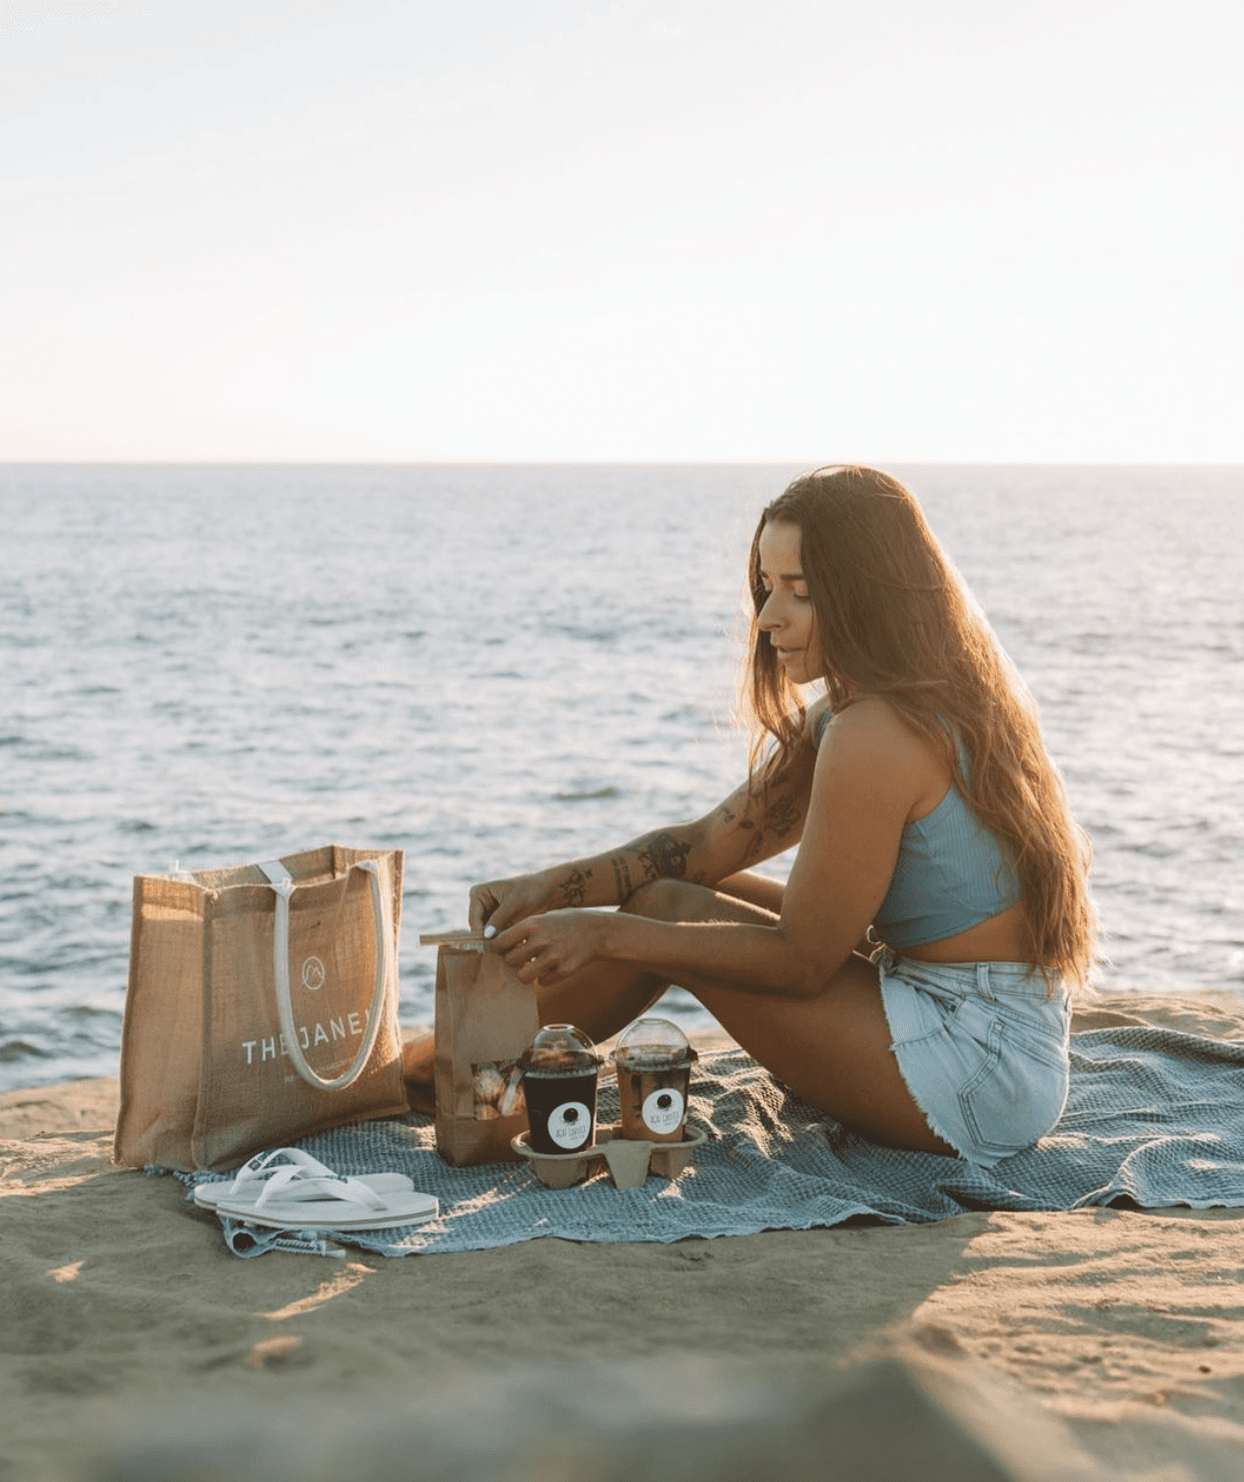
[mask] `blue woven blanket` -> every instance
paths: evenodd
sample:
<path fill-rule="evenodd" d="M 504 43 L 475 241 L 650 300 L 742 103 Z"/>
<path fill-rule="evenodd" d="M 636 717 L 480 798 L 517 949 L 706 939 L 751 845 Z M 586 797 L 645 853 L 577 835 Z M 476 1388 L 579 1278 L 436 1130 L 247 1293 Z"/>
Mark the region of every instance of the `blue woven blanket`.
<path fill-rule="evenodd" d="M 1072 1036 L 1070 1096 L 1062 1121 L 1036 1146 L 985 1170 L 954 1158 L 884 1149 L 849 1131 L 787 1092 L 738 1049 L 703 1053 L 692 1083 L 691 1119 L 710 1133 L 691 1165 L 674 1181 L 651 1176 L 642 1188 L 619 1191 L 604 1171 L 571 1190 L 548 1190 L 525 1162 L 454 1169 L 439 1159 L 429 1118 L 351 1124 L 304 1140 L 302 1147 L 341 1174 L 395 1170 L 409 1174 L 417 1189 L 439 1196 L 439 1220 L 405 1230 L 343 1234 L 333 1238 L 390 1256 L 493 1248 L 548 1236 L 583 1242 L 655 1242 L 836 1225 L 857 1216 L 889 1223 L 929 1223 L 974 1209 L 1049 1211 L 1122 1202 L 1145 1208 L 1182 1205 L 1198 1208 L 1244 1205 L 1244 1042 L 1215 1040 L 1162 1028 L 1124 1027 L 1089 1031 Z M 324 1251 L 323 1238 L 291 1232 L 266 1232 L 222 1219 L 227 1244 L 239 1255 L 254 1256 L 275 1248 Z M 600 1093 L 600 1121 L 617 1118 L 616 1085 L 605 1080 Z"/>

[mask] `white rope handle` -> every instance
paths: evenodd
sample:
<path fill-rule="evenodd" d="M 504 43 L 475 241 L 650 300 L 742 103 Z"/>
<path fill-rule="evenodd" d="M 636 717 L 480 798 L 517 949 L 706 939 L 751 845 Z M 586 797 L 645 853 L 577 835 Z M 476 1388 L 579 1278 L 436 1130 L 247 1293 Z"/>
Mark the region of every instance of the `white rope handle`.
<path fill-rule="evenodd" d="M 290 982 L 290 901 L 296 887 L 291 875 L 278 860 L 260 864 L 277 895 L 273 939 L 274 977 L 279 1018 L 287 1052 L 295 1069 L 304 1081 L 318 1089 L 332 1091 L 347 1089 L 360 1076 L 374 1048 L 381 1025 L 381 1012 L 392 963 L 392 944 L 377 860 L 361 860 L 354 867 L 366 872 L 370 878 L 376 942 L 376 976 L 365 1039 L 350 1067 L 341 1075 L 333 1079 L 322 1078 L 309 1064 L 299 1043 L 293 1015 Z"/>

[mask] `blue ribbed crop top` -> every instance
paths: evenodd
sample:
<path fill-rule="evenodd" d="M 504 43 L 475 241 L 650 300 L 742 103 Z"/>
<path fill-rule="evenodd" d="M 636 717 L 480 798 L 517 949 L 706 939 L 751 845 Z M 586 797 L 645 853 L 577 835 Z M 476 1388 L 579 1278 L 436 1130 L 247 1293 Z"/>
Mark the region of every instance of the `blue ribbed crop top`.
<path fill-rule="evenodd" d="M 1019 879 L 999 839 L 981 823 L 953 781 L 947 794 L 927 816 L 904 827 L 894 875 L 873 923 L 875 936 L 896 950 L 942 940 L 968 930 L 1020 901 Z M 817 721 L 817 742 L 829 717 L 828 712 Z M 959 757 L 966 772 L 967 756 L 961 744 Z"/>

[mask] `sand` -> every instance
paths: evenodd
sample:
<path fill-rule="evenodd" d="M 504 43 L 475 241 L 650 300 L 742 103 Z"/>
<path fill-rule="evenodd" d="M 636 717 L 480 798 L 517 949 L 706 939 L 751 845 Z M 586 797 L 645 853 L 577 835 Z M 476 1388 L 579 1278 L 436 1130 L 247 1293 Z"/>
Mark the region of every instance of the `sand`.
<path fill-rule="evenodd" d="M 1238 1478 L 1244 1475 L 1244 1212 L 1093 1210 L 1058 1214 L 970 1213 L 932 1226 L 839 1228 L 658 1245 L 579 1245 L 549 1238 L 493 1252 L 389 1260 L 356 1252 L 343 1261 L 280 1253 L 242 1262 L 224 1248 L 215 1219 L 186 1204 L 180 1183 L 110 1166 L 116 1081 L 90 1080 L 0 1096 L 0 1479 L 156 1479 L 499 1478 L 812 1478 Z M 1225 997 L 1138 998 L 1108 999 L 1084 1025 L 1132 1018 L 1232 1038 L 1244 1037 L 1244 1006 Z"/>

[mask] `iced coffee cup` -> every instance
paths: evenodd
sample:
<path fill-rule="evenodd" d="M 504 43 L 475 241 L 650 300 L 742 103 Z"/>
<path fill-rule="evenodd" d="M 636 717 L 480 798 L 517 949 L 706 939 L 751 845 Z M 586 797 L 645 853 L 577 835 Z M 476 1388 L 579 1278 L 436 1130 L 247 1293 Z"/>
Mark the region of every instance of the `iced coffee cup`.
<path fill-rule="evenodd" d="M 546 1154 L 571 1153 L 592 1145 L 594 1139 L 598 1074 L 602 1059 L 588 1036 L 572 1025 L 549 1025 L 539 1031 L 520 1061 L 530 1132 L 531 1151 Z"/>
<path fill-rule="evenodd" d="M 690 1068 L 697 1055 L 680 1029 L 672 1022 L 657 1018 L 641 1018 L 622 1033 L 615 1048 L 622 1132 L 623 1138 L 675 1143 L 682 1140 L 686 1113 Z"/>

